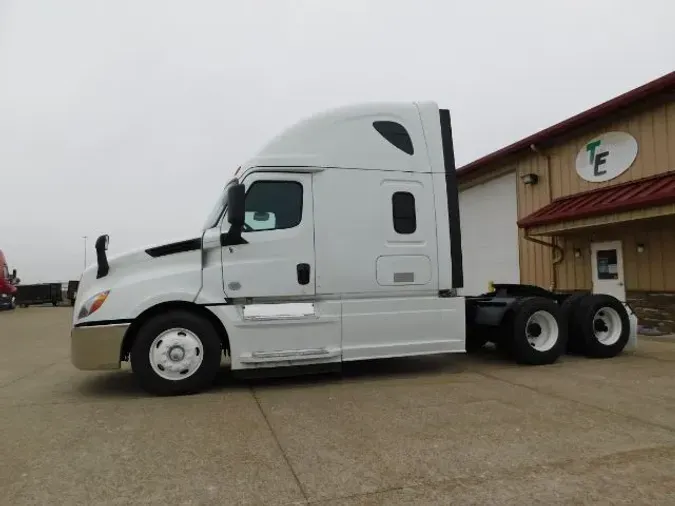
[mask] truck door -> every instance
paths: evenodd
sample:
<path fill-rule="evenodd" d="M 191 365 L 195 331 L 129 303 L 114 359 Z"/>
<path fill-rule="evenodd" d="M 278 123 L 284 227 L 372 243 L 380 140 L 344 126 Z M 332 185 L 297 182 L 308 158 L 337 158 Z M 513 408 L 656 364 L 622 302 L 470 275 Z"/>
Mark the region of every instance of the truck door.
<path fill-rule="evenodd" d="M 252 173 L 243 182 L 246 188 L 245 225 L 241 236 L 247 244 L 223 247 L 222 252 L 223 286 L 226 296 L 232 299 L 253 299 L 249 302 L 290 302 L 296 300 L 313 300 L 315 293 L 315 276 L 314 225 L 312 194 L 312 173 Z M 224 228 L 229 226 L 225 221 Z"/>
<path fill-rule="evenodd" d="M 260 172 L 251 174 L 242 181 L 246 189 L 245 212 L 245 224 L 242 236 L 246 244 L 222 247 L 222 270 L 224 295 L 238 307 L 234 328 L 228 329 L 232 350 L 232 368 L 238 369 L 332 362 L 341 361 L 341 325 L 339 301 L 316 301 L 314 227 L 313 174 L 289 172 L 283 173 Z M 225 220 L 223 232 L 229 226 Z"/>

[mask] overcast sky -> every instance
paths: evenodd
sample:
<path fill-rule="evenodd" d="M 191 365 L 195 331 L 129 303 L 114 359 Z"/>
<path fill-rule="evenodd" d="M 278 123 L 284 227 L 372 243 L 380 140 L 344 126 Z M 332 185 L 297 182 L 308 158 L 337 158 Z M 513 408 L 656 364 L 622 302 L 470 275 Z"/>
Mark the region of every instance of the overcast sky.
<path fill-rule="evenodd" d="M 434 100 L 452 111 L 457 159 L 460 165 L 675 69 L 674 7 L 671 0 L 476 0 L 468 1 L 282 0 L 107 0 L 0 0 L 0 246 L 25 282 L 78 280 L 84 262 L 83 235 L 89 236 L 88 261 L 93 261 L 93 238 L 102 233 L 110 233 L 110 253 L 196 234 L 217 195 L 238 165 L 286 125 L 316 111 L 348 103 L 377 100 Z"/>

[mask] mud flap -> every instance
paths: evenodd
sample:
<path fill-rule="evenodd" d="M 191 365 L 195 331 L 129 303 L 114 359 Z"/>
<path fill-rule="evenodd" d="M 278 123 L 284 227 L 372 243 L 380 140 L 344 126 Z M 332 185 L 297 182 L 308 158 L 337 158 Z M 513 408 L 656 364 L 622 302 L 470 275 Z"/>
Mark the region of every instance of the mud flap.
<path fill-rule="evenodd" d="M 637 349 L 638 339 L 638 319 L 636 315 L 628 305 L 626 305 L 629 313 L 630 329 L 630 333 L 629 338 L 623 351 L 634 351 Z"/>

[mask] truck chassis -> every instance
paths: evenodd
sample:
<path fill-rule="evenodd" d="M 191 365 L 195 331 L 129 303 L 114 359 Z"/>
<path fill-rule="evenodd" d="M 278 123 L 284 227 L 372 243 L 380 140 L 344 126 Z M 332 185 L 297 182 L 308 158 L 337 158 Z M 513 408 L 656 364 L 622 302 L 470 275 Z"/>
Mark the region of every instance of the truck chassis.
<path fill-rule="evenodd" d="M 474 352 L 491 342 L 504 354 L 521 364 L 540 365 L 553 363 L 564 353 L 580 354 L 595 358 L 608 358 L 620 354 L 632 338 L 636 339 L 637 318 L 630 306 L 609 295 L 585 292 L 563 293 L 549 291 L 537 286 L 516 284 L 496 284 L 492 292 L 466 298 L 467 352 Z"/>

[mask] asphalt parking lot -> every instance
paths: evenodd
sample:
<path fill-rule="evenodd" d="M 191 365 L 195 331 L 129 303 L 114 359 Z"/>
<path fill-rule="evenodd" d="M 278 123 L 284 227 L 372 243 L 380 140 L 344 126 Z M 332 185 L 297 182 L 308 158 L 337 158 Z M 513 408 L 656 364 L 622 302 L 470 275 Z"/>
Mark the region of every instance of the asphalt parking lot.
<path fill-rule="evenodd" d="M 236 505 L 240 504 L 421 505 L 675 504 L 675 342 L 642 339 L 636 352 L 601 361 L 569 356 L 554 366 L 532 368 L 513 366 L 489 352 L 473 357 L 457 356 L 358 364 L 336 374 L 272 380 L 235 380 L 225 369 L 213 391 L 190 397 L 152 398 L 137 388 L 129 370 L 91 374 L 74 370 L 69 361 L 69 308 L 38 307 L 0 313 L 0 456 L 0 505 L 109 504 Z"/>

